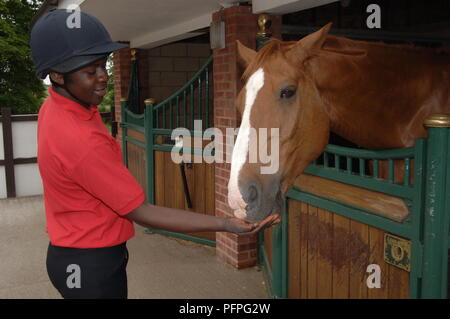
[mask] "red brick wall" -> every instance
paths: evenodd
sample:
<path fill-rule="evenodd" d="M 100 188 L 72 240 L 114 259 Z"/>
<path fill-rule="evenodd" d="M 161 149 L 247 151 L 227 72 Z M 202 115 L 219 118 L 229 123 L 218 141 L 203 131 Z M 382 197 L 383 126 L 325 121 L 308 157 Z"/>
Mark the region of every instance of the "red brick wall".
<path fill-rule="evenodd" d="M 131 72 L 131 48 L 124 48 L 113 53 L 114 69 L 114 77 L 115 111 L 116 122 L 121 123 L 121 105 L 120 100 L 127 97 L 130 78 Z M 120 127 L 118 127 L 118 133 L 116 138 L 120 143 L 122 139 L 122 133 Z"/>
<path fill-rule="evenodd" d="M 240 79 L 242 70 L 239 70 L 237 63 L 236 40 L 251 48 L 255 49 L 256 45 L 257 21 L 258 15 L 252 14 L 252 6 L 234 6 L 213 14 L 213 22 L 221 19 L 225 22 L 226 30 L 226 47 L 221 50 L 213 50 L 214 60 L 213 64 L 214 84 L 214 126 L 222 130 L 224 136 L 228 127 L 238 128 L 241 120 L 235 105 L 235 100 L 243 84 Z M 218 258 L 238 268 L 243 268 L 255 265 L 257 260 L 257 236 L 244 238 L 230 233 L 217 233 L 216 240 L 216 253 Z M 215 198 L 216 216 L 227 217 L 234 216 L 227 202 L 227 186 L 231 167 L 231 163 L 215 163 Z M 272 20 L 272 29 L 274 36 L 281 37 L 281 17 Z M 223 145 L 223 151 L 227 149 L 227 145 Z M 228 146 L 230 150 L 232 145 Z"/>

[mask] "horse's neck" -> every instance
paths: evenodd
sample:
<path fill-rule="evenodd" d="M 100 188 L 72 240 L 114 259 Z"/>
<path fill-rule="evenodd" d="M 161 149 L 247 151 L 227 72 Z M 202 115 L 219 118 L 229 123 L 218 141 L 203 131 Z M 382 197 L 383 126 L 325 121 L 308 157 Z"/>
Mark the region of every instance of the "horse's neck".
<path fill-rule="evenodd" d="M 413 144 L 415 138 L 424 136 L 426 133 L 422 125 L 424 117 L 433 112 L 450 111 L 448 96 L 448 72 L 446 76 L 442 70 L 450 65 L 443 58 L 436 60 L 424 53 L 412 52 L 402 48 L 377 45 L 372 45 L 346 39 L 347 42 L 340 43 L 336 51 L 324 54 L 317 58 L 313 65 L 313 76 L 324 103 L 326 111 L 330 118 L 331 130 L 345 138 L 365 148 L 395 148 L 409 146 Z M 359 48 L 367 54 L 347 54 L 352 51 L 357 53 Z M 350 51 L 347 45 L 351 44 Z"/>

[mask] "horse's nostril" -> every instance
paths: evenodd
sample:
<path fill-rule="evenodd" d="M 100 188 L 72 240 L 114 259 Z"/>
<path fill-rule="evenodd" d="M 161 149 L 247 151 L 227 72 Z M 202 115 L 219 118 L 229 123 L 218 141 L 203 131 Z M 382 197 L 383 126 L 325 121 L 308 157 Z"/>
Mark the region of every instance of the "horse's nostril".
<path fill-rule="evenodd" d="M 252 186 L 249 187 L 249 193 L 248 198 L 249 202 L 252 202 L 256 200 L 258 195 L 258 193 L 256 187 L 252 185 Z"/>

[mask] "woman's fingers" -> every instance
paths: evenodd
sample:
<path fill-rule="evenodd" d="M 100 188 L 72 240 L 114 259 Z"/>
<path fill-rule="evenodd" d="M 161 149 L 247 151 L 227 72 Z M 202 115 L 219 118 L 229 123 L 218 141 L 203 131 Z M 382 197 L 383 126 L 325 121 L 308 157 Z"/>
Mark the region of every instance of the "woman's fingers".
<path fill-rule="evenodd" d="M 247 236 L 251 236 L 257 233 L 265 228 L 267 228 L 280 222 L 282 218 L 277 214 L 273 214 L 275 215 L 270 215 L 263 220 L 263 221 L 251 224 L 255 228 L 248 232 L 242 233 L 238 235 Z"/>

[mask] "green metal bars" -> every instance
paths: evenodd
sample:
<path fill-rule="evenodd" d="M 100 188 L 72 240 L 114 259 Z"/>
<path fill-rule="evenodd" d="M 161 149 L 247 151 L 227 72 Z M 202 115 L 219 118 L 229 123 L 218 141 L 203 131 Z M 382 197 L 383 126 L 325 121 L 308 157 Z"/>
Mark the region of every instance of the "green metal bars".
<path fill-rule="evenodd" d="M 194 120 L 202 120 L 206 128 L 212 126 L 212 119 L 211 115 L 212 107 L 210 89 L 210 77 L 212 74 L 212 55 L 200 70 L 181 88 L 165 100 L 153 106 L 154 117 L 153 128 L 158 129 L 174 129 L 182 125 L 190 130 L 194 130 Z"/>

